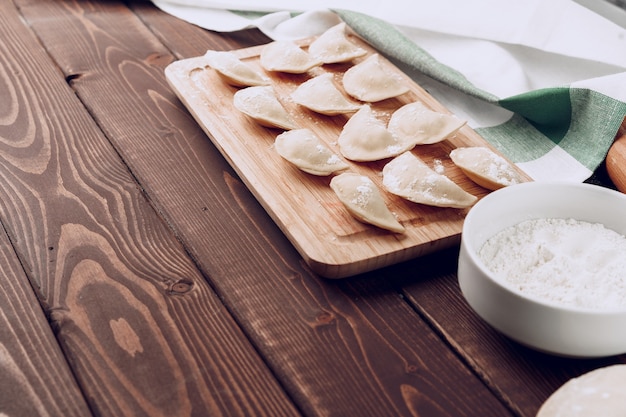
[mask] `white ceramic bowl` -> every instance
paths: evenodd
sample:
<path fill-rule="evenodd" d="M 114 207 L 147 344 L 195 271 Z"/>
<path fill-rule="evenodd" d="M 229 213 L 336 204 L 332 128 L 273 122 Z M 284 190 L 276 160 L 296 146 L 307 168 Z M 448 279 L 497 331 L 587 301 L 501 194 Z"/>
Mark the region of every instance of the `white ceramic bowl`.
<path fill-rule="evenodd" d="M 525 220 L 541 218 L 569 218 L 594 223 L 600 223 L 617 232 L 626 235 L 626 195 L 603 187 L 587 184 L 555 182 L 530 182 L 497 190 L 480 200 L 469 212 L 465 220 L 462 233 L 458 269 L 459 284 L 465 298 L 478 315 L 495 328 L 512 339 L 537 350 L 561 356 L 578 357 L 600 357 L 626 353 L 626 307 L 617 311 L 603 311 L 565 306 L 556 303 L 534 299 L 496 279 L 477 253 L 486 241 L 500 231 Z"/>

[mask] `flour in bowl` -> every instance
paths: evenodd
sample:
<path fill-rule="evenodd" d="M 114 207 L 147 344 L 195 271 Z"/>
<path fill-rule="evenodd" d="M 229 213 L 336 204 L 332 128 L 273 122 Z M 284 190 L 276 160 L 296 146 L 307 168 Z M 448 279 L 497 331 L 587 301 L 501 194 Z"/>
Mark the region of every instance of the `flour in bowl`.
<path fill-rule="evenodd" d="M 572 219 L 535 219 L 525 221 L 504 230 L 489 239 L 479 251 L 479 255 L 487 267 L 495 273 L 498 278 L 520 292 L 532 297 L 565 305 L 599 310 L 626 309 L 626 237 L 599 224 L 584 222 Z"/>

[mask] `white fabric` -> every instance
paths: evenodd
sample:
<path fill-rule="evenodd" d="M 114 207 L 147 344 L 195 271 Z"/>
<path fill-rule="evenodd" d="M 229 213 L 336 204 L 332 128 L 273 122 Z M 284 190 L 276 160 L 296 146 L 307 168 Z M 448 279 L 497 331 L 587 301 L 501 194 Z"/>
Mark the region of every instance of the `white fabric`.
<path fill-rule="evenodd" d="M 249 0 L 214 1 L 210 0 L 154 0 L 155 4 L 165 11 L 204 28 L 219 31 L 232 31 L 256 26 L 270 37 L 276 39 L 295 39 L 319 34 L 337 22 L 337 17 L 323 8 L 349 9 L 383 19 L 395 24 L 401 31 L 441 62 L 461 72 L 474 84 L 502 98 L 539 88 L 569 84 L 574 81 L 606 76 L 626 70 L 626 30 L 612 22 L 571 0 L 437 0 L 388 0 L 383 2 L 376 0 L 265 0 L 261 2 Z M 228 11 L 227 9 L 276 12 L 253 20 Z M 294 18 L 286 10 L 308 12 Z"/>
<path fill-rule="evenodd" d="M 582 167 L 578 161 L 560 147 L 554 147 L 552 150 L 537 159 L 531 161 L 516 163 L 520 168 L 532 178 L 537 180 L 544 179 L 563 181 L 580 182 L 592 175 L 592 171 Z"/>

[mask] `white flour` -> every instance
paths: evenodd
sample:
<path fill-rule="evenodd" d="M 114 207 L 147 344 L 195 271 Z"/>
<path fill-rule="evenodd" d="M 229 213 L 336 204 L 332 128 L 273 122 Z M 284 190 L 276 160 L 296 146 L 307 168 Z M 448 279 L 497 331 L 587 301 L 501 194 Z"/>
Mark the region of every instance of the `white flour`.
<path fill-rule="evenodd" d="M 569 219 L 538 219 L 525 221 L 507 229 L 490 238 L 479 251 L 479 255 L 488 268 L 497 274 L 498 278 L 527 295 L 565 305 L 601 310 L 622 309 L 626 308 L 626 237 L 600 225 Z"/>

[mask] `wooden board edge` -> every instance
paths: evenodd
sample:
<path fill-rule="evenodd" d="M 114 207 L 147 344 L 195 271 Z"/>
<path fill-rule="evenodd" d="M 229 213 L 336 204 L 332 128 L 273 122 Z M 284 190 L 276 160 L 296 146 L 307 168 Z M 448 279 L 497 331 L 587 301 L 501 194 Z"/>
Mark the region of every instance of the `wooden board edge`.
<path fill-rule="evenodd" d="M 626 117 L 625 117 L 613 143 L 608 152 L 606 160 L 606 167 L 609 177 L 619 191 L 626 193 Z"/>
<path fill-rule="evenodd" d="M 462 234 L 458 233 L 436 241 L 432 241 L 400 251 L 394 251 L 392 255 L 383 255 L 376 257 L 370 257 L 366 259 L 357 259 L 351 263 L 341 263 L 343 264 L 329 263 L 321 258 L 321 260 L 308 257 L 301 252 L 307 264 L 312 271 L 324 278 L 331 279 L 341 279 L 348 278 L 355 275 L 369 272 L 400 263 L 425 256 L 441 250 L 447 249 L 459 244 L 461 235 Z"/>

